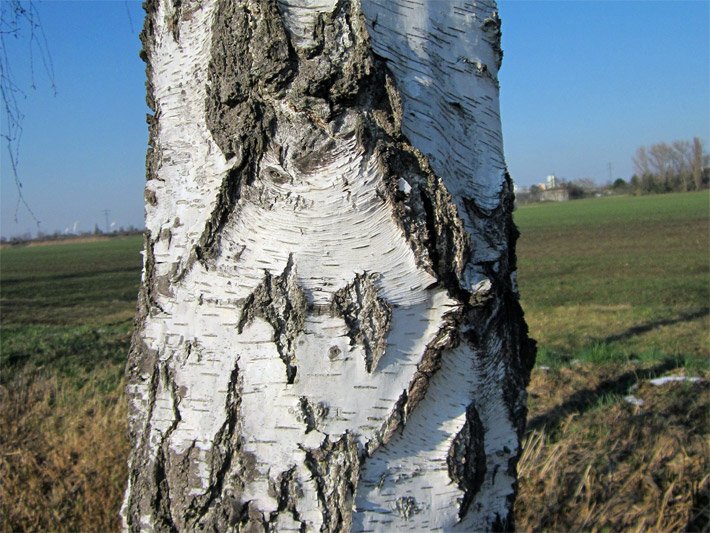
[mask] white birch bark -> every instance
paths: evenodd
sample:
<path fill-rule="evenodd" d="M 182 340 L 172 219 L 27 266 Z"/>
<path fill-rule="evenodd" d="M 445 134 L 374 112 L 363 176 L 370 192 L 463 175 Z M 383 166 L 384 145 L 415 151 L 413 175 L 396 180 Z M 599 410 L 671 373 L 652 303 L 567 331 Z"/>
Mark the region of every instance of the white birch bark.
<path fill-rule="evenodd" d="M 128 367 L 132 450 L 129 480 L 122 513 L 126 530 L 353 531 L 511 529 L 516 466 L 525 414 L 525 389 L 534 352 L 517 300 L 511 187 L 503 159 L 496 78 L 501 59 L 499 22 L 493 2 L 417 0 L 155 0 L 148 2 L 143 40 L 148 73 L 150 144 L 147 162 L 145 267 L 136 329 Z"/>

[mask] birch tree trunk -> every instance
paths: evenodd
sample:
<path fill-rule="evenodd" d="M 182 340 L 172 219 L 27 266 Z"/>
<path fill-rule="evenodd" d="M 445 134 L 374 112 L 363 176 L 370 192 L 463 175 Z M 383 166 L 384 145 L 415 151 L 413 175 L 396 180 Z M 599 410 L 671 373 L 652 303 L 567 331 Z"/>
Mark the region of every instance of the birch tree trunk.
<path fill-rule="evenodd" d="M 516 290 L 512 186 L 504 163 L 498 105 L 497 72 L 501 62 L 500 23 L 492 0 L 149 0 L 143 36 L 151 115 L 147 164 L 145 261 L 137 324 L 127 371 L 132 445 L 129 481 L 121 514 L 129 530 L 351 531 L 511 529 L 517 462 L 526 412 L 525 390 L 534 356 Z"/>

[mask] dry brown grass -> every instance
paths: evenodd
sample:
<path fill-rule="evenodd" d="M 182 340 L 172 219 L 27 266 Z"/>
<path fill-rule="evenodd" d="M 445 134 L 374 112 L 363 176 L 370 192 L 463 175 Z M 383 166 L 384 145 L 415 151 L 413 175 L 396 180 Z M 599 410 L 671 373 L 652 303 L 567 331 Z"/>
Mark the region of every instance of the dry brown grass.
<path fill-rule="evenodd" d="M 116 369 L 103 369 L 87 377 L 83 386 L 76 386 L 77 380 L 26 372 L 18 376 L 0 390 L 0 474 L 0 528 L 4 531 L 113 531 L 119 529 L 118 510 L 126 476 L 127 439 L 125 433 L 126 410 L 122 384 L 110 391 L 102 390 L 100 373 Z"/>
<path fill-rule="evenodd" d="M 644 380 L 632 394 L 646 402 L 640 408 L 629 404 L 614 391 L 614 375 L 601 376 L 587 368 L 564 369 L 545 372 L 536 370 L 529 390 L 535 397 L 529 418 L 538 426 L 529 433 L 519 467 L 520 492 L 516 507 L 518 528 L 529 531 L 597 531 L 601 530 L 660 531 L 708 531 L 708 494 L 710 490 L 710 449 L 708 441 L 708 414 L 710 410 L 710 386 L 707 381 L 693 384 L 683 383 L 654 387 Z M 618 371 L 617 379 L 621 387 L 627 387 L 627 371 Z"/>
<path fill-rule="evenodd" d="M 516 508 L 519 529 L 531 531 L 596 531 L 600 530 L 663 531 L 695 530 L 708 532 L 709 450 L 707 417 L 710 409 L 710 386 L 707 381 L 693 384 L 683 383 L 654 387 L 645 379 L 664 368 L 647 369 L 582 366 L 534 372 L 531 387 L 530 429 L 520 464 L 520 493 Z M 4 531 L 113 531 L 119 529 L 118 514 L 126 474 L 125 401 L 122 382 L 103 391 L 102 378 L 121 369 L 107 367 L 72 378 L 43 375 L 41 371 L 23 372 L 0 390 L 0 423 L 5 430 L 0 435 L 0 528 Z M 641 408 L 626 404 L 620 395 L 637 381 L 641 385 L 632 393 L 646 402 Z"/>

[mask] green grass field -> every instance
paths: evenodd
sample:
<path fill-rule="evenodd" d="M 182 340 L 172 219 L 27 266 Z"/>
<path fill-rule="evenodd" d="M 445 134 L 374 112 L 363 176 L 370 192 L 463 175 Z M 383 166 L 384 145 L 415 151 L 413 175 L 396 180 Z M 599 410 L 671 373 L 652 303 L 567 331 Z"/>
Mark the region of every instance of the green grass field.
<path fill-rule="evenodd" d="M 664 397 L 644 379 L 667 372 L 708 375 L 710 318 L 710 196 L 708 192 L 657 196 L 608 198 L 519 207 L 514 216 L 522 234 L 518 245 L 519 285 L 531 335 L 539 341 L 539 356 L 530 389 L 529 437 L 521 465 L 520 528 L 584 529 L 601 524 L 612 529 L 636 527 L 666 529 L 707 524 L 701 495 L 706 491 L 708 383 L 680 385 Z M 0 530 L 30 529 L 75 531 L 115 529 L 125 477 L 126 440 L 123 374 L 140 276 L 142 238 L 132 237 L 91 242 L 4 248 L 0 252 L 0 423 L 5 430 L 0 435 Z M 635 387 L 654 412 L 626 404 L 622 397 Z"/>
<path fill-rule="evenodd" d="M 613 362 L 623 358 L 656 359 L 670 356 L 682 359 L 684 366 L 708 368 L 710 284 L 710 198 L 706 192 L 638 197 L 617 197 L 525 206 L 514 215 L 522 234 L 519 244 L 519 282 L 523 304 L 532 334 L 540 342 L 539 364 L 557 364 L 577 358 Z"/>

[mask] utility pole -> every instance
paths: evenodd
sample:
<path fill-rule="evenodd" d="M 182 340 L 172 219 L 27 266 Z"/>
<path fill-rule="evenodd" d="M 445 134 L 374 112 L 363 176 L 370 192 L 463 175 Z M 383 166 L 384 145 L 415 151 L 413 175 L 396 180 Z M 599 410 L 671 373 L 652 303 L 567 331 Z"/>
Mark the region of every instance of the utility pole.
<path fill-rule="evenodd" d="M 105 217 L 105 230 L 108 235 L 109 231 L 109 218 L 110 210 L 106 209 L 102 211 Z"/>

